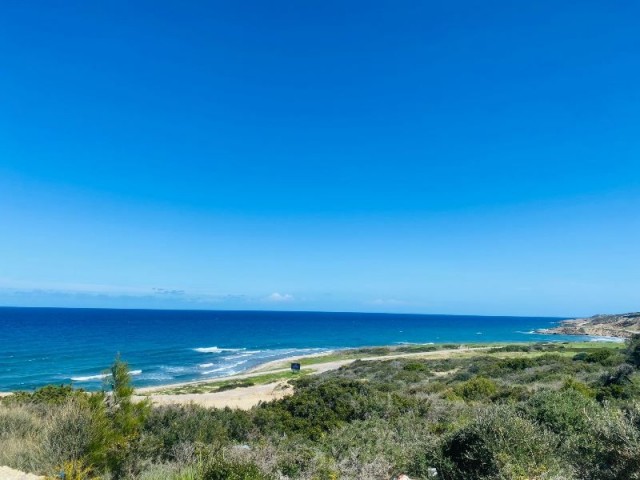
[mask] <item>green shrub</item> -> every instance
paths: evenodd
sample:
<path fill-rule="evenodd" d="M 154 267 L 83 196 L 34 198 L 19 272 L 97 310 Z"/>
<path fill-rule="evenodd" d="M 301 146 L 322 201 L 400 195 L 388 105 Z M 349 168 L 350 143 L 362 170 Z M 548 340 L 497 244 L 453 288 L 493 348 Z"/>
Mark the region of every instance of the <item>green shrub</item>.
<path fill-rule="evenodd" d="M 533 367 L 537 365 L 536 359 L 527 357 L 515 357 L 513 358 L 508 358 L 500 360 L 497 366 L 500 368 L 510 370 L 522 370 Z"/>
<path fill-rule="evenodd" d="M 249 413 L 241 410 L 221 409 L 211 409 L 193 405 L 180 406 L 179 405 L 155 407 L 146 418 L 144 426 L 145 435 L 148 448 L 152 450 L 151 455 L 170 461 L 174 459 L 174 452 L 180 445 L 189 444 L 201 444 L 212 445 L 219 448 L 233 441 L 246 443 L 254 427 Z"/>
<path fill-rule="evenodd" d="M 60 404 L 64 403 L 71 398 L 77 398 L 83 395 L 84 391 L 80 389 L 75 389 L 70 385 L 49 385 L 39 388 L 32 392 L 18 391 L 2 400 L 8 403 L 18 403 L 23 404 L 27 403 L 42 404 Z"/>
<path fill-rule="evenodd" d="M 611 349 L 603 348 L 599 348 L 589 352 L 581 352 L 575 355 L 573 360 L 581 360 L 585 361 L 589 363 L 599 363 L 606 366 L 610 366 L 616 363 L 616 355 Z M 624 359 L 619 357 L 617 363 L 621 363 Z M 575 358 L 579 356 L 579 358 Z"/>
<path fill-rule="evenodd" d="M 323 438 L 321 444 L 322 450 L 330 452 L 333 459 L 338 465 L 350 464 L 352 478 L 377 478 L 371 470 L 367 471 L 367 465 L 375 465 L 378 472 L 385 480 L 391 477 L 391 466 L 402 471 L 414 460 L 416 455 L 422 454 L 426 443 L 435 441 L 435 437 L 430 430 L 431 426 L 425 419 L 424 415 L 416 412 L 389 419 L 385 418 L 374 418 L 352 422 L 332 432 Z"/>
<path fill-rule="evenodd" d="M 221 456 L 217 456 L 209 461 L 202 469 L 202 480 L 270 480 L 274 478 L 266 474 L 255 464 L 234 459 L 226 459 Z"/>
<path fill-rule="evenodd" d="M 490 409 L 481 413 L 469 424 L 456 431 L 445 439 L 442 449 L 442 457 L 439 469 L 445 478 L 456 480 L 477 479 L 498 479 L 571 478 L 571 468 L 562 462 L 556 453 L 557 440 L 549 433 L 537 427 L 531 422 L 515 413 L 511 408 L 502 407 Z"/>
<path fill-rule="evenodd" d="M 284 442 L 280 448 L 281 452 L 276 463 L 276 469 L 282 474 L 288 477 L 297 478 L 304 474 L 312 463 L 314 458 L 318 452 L 308 443 L 295 440 L 291 442 Z"/>
<path fill-rule="evenodd" d="M 393 353 L 392 349 L 388 347 L 365 347 L 356 350 L 356 352 L 373 356 L 384 356 Z"/>
<path fill-rule="evenodd" d="M 70 460 L 64 462 L 62 465 L 55 469 L 55 475 L 47 478 L 47 480 L 56 480 L 61 478 L 65 480 L 98 480 L 98 477 L 94 476 L 93 468 L 84 464 L 83 460 Z"/>
<path fill-rule="evenodd" d="M 573 356 L 573 360 L 576 361 L 586 361 L 589 356 L 589 354 L 588 353 L 583 351 L 584 352 L 579 352 Z"/>
<path fill-rule="evenodd" d="M 625 364 L 602 375 L 599 382 L 600 387 L 597 391 L 596 398 L 600 401 L 604 401 L 614 399 L 622 399 L 626 400 L 636 397 L 640 394 L 640 378 L 632 366 Z"/>
<path fill-rule="evenodd" d="M 567 442 L 568 456 L 574 462 L 579 478 L 587 480 L 640 480 L 640 428 L 640 418 L 637 404 L 627 414 L 609 405 L 607 405 L 589 418 L 588 429 L 580 434 L 569 437 Z"/>
<path fill-rule="evenodd" d="M 628 340 L 627 345 L 625 352 L 628 362 L 635 366 L 636 368 L 640 367 L 640 334 L 635 334 L 632 338 Z"/>
<path fill-rule="evenodd" d="M 410 452 L 411 456 L 406 466 L 406 472 L 412 478 L 428 479 L 433 478 L 432 469 L 437 467 L 441 471 L 444 464 L 450 462 L 443 460 L 441 444 L 436 437 L 430 437 L 421 441 L 413 447 Z M 449 463 L 449 469 L 453 468 Z"/>
<path fill-rule="evenodd" d="M 479 376 L 471 379 L 458 385 L 454 388 L 454 392 L 466 400 L 484 400 L 489 398 L 497 393 L 498 387 L 494 381 L 484 377 Z"/>
<path fill-rule="evenodd" d="M 265 432 L 272 431 L 299 433 L 310 438 L 320 438 L 326 432 L 343 424 L 354 420 L 363 419 L 382 412 L 388 404 L 382 400 L 381 395 L 386 399 L 389 394 L 377 394 L 371 387 L 365 383 L 351 380 L 339 379 L 315 379 L 307 378 L 296 381 L 296 394 L 278 401 L 263 405 L 256 410 L 254 418 L 258 426 Z"/>
<path fill-rule="evenodd" d="M 492 348 L 488 350 L 488 353 L 492 353 L 513 352 L 528 352 L 532 350 L 532 346 L 528 345 L 507 345 L 505 346 Z"/>
<path fill-rule="evenodd" d="M 491 400 L 498 403 L 514 403 L 523 401 L 527 399 L 530 395 L 530 390 L 526 386 L 520 385 L 505 385 L 507 386 L 502 386 L 498 389 L 497 393 L 491 396 Z"/>
<path fill-rule="evenodd" d="M 580 393 L 586 397 L 592 398 L 596 398 L 596 391 L 590 387 L 586 384 L 577 380 L 571 378 L 566 380 L 561 389 L 562 390 L 573 390 Z"/>
<path fill-rule="evenodd" d="M 542 390 L 533 395 L 521 408 L 523 414 L 532 420 L 541 424 L 561 437 L 567 437 L 579 432 L 587 431 L 589 422 L 589 418 L 599 410 L 598 404 L 592 399 L 573 389 L 567 389 L 562 391 Z"/>
<path fill-rule="evenodd" d="M 195 465 L 184 466 L 173 464 L 157 464 L 149 467 L 140 473 L 136 480 L 201 480 L 201 476 L 198 467 Z"/>
<path fill-rule="evenodd" d="M 403 368 L 404 371 L 417 372 L 426 372 L 429 370 L 427 366 L 423 363 L 419 362 L 409 362 L 404 365 Z"/>
<path fill-rule="evenodd" d="M 219 386 L 216 391 L 226 391 L 238 388 L 244 388 L 249 387 L 255 385 L 254 381 L 248 380 L 239 380 L 241 381 L 232 382 L 225 384 Z"/>

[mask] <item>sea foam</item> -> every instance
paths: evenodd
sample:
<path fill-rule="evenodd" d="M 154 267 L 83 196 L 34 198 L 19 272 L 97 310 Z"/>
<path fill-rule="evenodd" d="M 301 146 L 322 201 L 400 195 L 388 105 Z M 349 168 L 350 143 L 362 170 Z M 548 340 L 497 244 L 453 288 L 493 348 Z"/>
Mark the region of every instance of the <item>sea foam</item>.
<path fill-rule="evenodd" d="M 111 374 L 96 374 L 98 375 L 81 376 L 75 377 L 71 377 L 71 381 L 82 382 L 100 380 L 108 377 Z"/>
<path fill-rule="evenodd" d="M 107 378 L 111 375 L 109 372 L 100 374 L 85 376 L 70 377 L 71 381 L 82 382 L 88 382 L 100 380 Z M 142 374 L 142 370 L 133 370 L 129 372 L 130 375 L 135 376 Z"/>
<path fill-rule="evenodd" d="M 224 372 L 226 371 L 229 374 L 238 373 L 232 370 L 237 367 L 246 363 L 247 363 L 247 360 L 244 360 L 242 361 L 227 365 L 224 365 L 218 368 L 201 372 L 201 375 L 208 375 L 213 373 Z"/>
<path fill-rule="evenodd" d="M 204 347 L 194 348 L 193 350 L 200 353 L 212 353 L 233 352 L 246 350 L 243 348 L 222 348 L 215 346 L 211 347 Z"/>
<path fill-rule="evenodd" d="M 619 337 L 603 336 L 597 336 L 589 339 L 590 342 L 609 342 L 620 343 L 624 343 L 626 339 L 624 338 Z"/>

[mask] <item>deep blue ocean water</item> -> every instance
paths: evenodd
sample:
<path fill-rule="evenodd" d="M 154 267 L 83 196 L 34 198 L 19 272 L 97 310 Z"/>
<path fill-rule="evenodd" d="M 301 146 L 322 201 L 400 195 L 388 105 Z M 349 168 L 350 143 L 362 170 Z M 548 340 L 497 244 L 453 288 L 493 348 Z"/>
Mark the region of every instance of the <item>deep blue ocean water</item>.
<path fill-rule="evenodd" d="M 516 341 L 583 340 L 579 337 L 544 336 L 530 333 L 533 329 L 549 327 L 561 319 L 554 318 L 385 314 L 243 311 L 192 311 L 26 308 L 0 307 L 0 391 L 30 389 L 51 383 L 73 383 L 86 389 L 99 389 L 102 385 L 102 374 L 118 353 L 129 363 L 137 386 L 150 386 L 219 377 L 237 373 L 264 362 L 298 354 L 350 347 L 413 343 Z"/>

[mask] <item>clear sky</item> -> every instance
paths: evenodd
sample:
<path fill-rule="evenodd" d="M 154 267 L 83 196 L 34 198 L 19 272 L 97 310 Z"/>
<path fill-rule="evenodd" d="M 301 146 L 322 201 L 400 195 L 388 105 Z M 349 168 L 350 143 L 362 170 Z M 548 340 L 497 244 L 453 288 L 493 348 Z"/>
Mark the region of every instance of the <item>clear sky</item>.
<path fill-rule="evenodd" d="M 569 316 L 640 309 L 640 3 L 631 1 L 314 1 L 114 1 L 4 1 L 0 23 L 0 305 L 333 310 Z"/>

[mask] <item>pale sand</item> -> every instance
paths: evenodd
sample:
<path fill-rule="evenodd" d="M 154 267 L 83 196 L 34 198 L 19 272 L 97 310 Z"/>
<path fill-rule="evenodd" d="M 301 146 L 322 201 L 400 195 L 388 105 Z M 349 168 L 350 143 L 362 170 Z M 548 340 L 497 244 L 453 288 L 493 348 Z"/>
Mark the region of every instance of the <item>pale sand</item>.
<path fill-rule="evenodd" d="M 270 384 L 258 385 L 220 392 L 211 393 L 179 394 L 164 395 L 160 394 L 153 394 L 149 397 L 154 405 L 184 405 L 193 403 L 201 406 L 208 407 L 222 408 L 227 407 L 247 410 L 256 405 L 261 401 L 267 401 L 276 400 L 285 397 L 292 388 L 283 381 L 279 381 Z M 136 397 L 136 399 L 141 399 L 145 397 Z"/>
<path fill-rule="evenodd" d="M 40 480 L 45 478 L 31 474 L 25 473 L 4 466 L 0 466 L 0 479 L 5 480 Z"/>
<path fill-rule="evenodd" d="M 287 368 L 274 368 L 293 360 L 302 359 L 306 357 L 297 356 L 286 359 L 281 359 L 261 365 L 248 373 L 204 381 L 183 383 L 183 384 L 159 387 L 150 387 L 137 390 L 137 392 L 146 394 L 145 396 L 139 395 L 135 399 L 149 398 L 154 405 L 185 404 L 192 403 L 207 407 L 249 409 L 261 402 L 266 402 L 282 398 L 293 393 L 293 389 L 283 379 L 269 384 L 238 388 L 220 392 L 185 394 L 162 394 L 157 392 L 179 386 L 204 384 L 222 380 L 244 379 L 263 374 L 267 372 L 271 373 L 287 371 Z M 486 347 L 464 348 L 412 353 L 404 353 L 391 355 L 366 357 L 358 359 L 362 361 L 391 360 L 399 358 L 430 358 L 449 355 L 472 350 L 484 350 L 493 347 Z M 308 366 L 313 370 L 310 374 L 318 374 L 337 369 L 353 362 L 357 359 L 345 359 Z M 317 353 L 310 356 L 319 356 Z"/>

